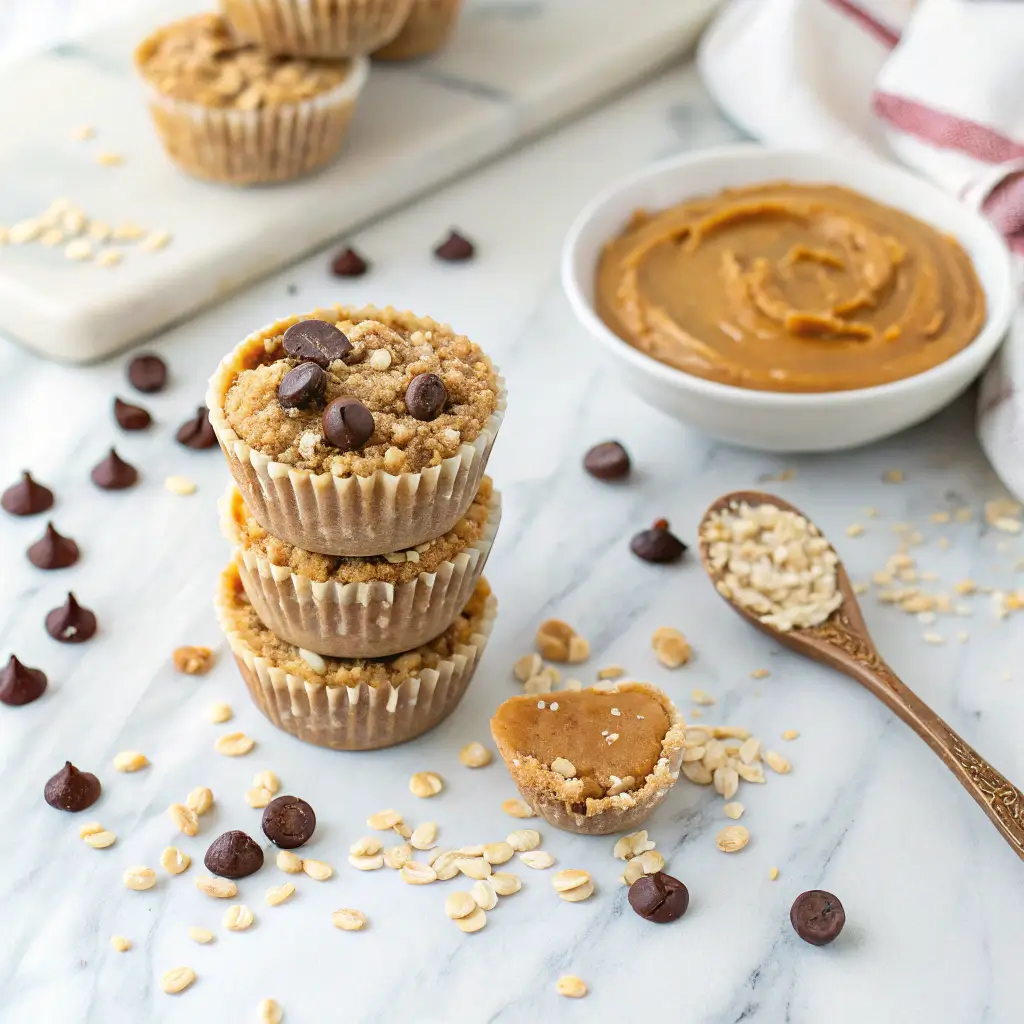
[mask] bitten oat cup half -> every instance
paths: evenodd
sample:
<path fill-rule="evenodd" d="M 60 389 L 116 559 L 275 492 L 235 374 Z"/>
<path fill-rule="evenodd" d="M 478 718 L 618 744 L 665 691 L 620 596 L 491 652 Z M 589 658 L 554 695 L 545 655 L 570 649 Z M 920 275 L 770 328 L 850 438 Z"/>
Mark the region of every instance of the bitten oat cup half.
<path fill-rule="evenodd" d="M 333 555 L 372 555 L 406 551 L 446 533 L 463 517 L 480 488 L 489 455 L 504 416 L 506 401 L 504 380 L 481 351 L 477 357 L 493 377 L 493 409 L 475 436 L 460 441 L 451 456 L 417 471 L 389 471 L 383 467 L 363 475 L 315 472 L 278 461 L 244 441 L 230 425 L 224 403 L 242 372 L 276 360 L 280 338 L 289 327 L 302 320 L 317 319 L 332 322 L 373 322 L 406 332 L 428 332 L 440 339 L 462 339 L 450 328 L 431 319 L 388 308 L 335 306 L 279 320 L 250 335 L 226 356 L 211 379 L 207 395 L 211 424 L 249 511 L 269 533 L 301 549 Z"/>

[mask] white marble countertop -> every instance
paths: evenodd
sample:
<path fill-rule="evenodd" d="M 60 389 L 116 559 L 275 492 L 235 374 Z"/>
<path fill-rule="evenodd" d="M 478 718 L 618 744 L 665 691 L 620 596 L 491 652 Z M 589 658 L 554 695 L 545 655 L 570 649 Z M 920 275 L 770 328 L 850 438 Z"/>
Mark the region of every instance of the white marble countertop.
<path fill-rule="evenodd" d="M 837 543 L 854 577 L 865 578 L 897 548 L 894 522 L 918 523 L 927 541 L 915 554 L 948 587 L 963 577 L 1006 588 L 1024 543 L 973 524 L 930 525 L 928 514 L 1001 493 L 974 440 L 968 401 L 907 434 L 858 453 L 783 459 L 713 445 L 626 395 L 572 318 L 556 276 L 560 239 L 584 198 L 615 177 L 664 153 L 733 139 L 688 69 L 679 69 L 510 158 L 379 223 L 353 240 L 375 266 L 362 281 L 332 280 L 321 254 L 155 340 L 173 370 L 168 391 L 144 401 L 159 421 L 148 435 L 121 435 L 110 419 L 112 394 L 127 396 L 122 362 L 82 369 L 55 366 L 0 343 L 0 381 L 8 442 L 0 449 L 0 482 L 27 466 L 59 494 L 52 519 L 83 546 L 79 566 L 46 575 L 27 564 L 23 549 L 40 534 L 46 517 L 0 523 L 0 650 L 46 670 L 51 686 L 43 700 L 22 709 L 0 708 L 0 776 L 6 809 L 0 851 L 0 1020 L 4 1023 L 254 1021 L 260 998 L 279 999 L 289 1022 L 684 1021 L 688 1024 L 904 1024 L 1010 1024 L 1024 1018 L 1018 970 L 1024 902 L 1020 863 L 928 749 L 866 693 L 841 677 L 791 656 L 745 626 L 715 597 L 697 565 L 650 567 L 629 554 L 629 536 L 662 515 L 691 543 L 699 514 L 714 496 L 793 467 L 796 477 L 772 487 L 813 514 Z M 228 476 L 220 454 L 180 449 L 172 432 L 202 398 L 205 379 L 221 354 L 246 332 L 277 315 L 332 301 L 393 303 L 444 318 L 483 343 L 509 377 L 511 404 L 490 468 L 505 497 L 504 521 L 487 572 L 501 603 L 494 638 L 463 704 L 436 732 L 398 749 L 350 755 L 314 749 L 277 732 L 251 707 L 215 626 L 210 594 L 227 555 L 214 508 Z M 544 843 L 562 865 L 590 869 L 599 892 L 580 905 L 558 901 L 547 874 L 519 867 L 524 891 L 502 902 L 480 934 L 464 936 L 444 917 L 443 899 L 455 884 L 408 887 L 390 870 L 362 875 L 345 860 L 369 813 L 394 805 L 411 821 L 437 820 L 444 846 L 500 839 L 515 825 L 498 807 L 514 790 L 500 763 L 472 773 L 456 760 L 460 745 L 487 736 L 495 704 L 518 689 L 509 668 L 551 614 L 572 622 L 594 646 L 582 678 L 613 662 L 666 688 L 688 715 L 694 687 L 716 697 L 701 721 L 746 726 L 791 757 L 793 774 L 740 790 L 751 845 L 732 857 L 717 851 L 713 836 L 727 822 L 716 794 L 681 781 L 648 825 L 671 871 L 689 886 L 692 906 L 683 921 L 656 928 L 630 912 L 609 839 L 581 839 L 541 825 Z M 866 598 L 867 619 L 892 666 L 970 742 L 1019 784 L 1024 778 L 1020 626 L 994 620 L 983 597 L 973 619 L 939 621 L 948 646 L 925 645 L 919 622 Z M 263 892 L 284 879 L 272 864 L 239 886 L 258 923 L 241 935 L 219 927 L 224 909 L 192 886 L 208 842 L 228 827 L 259 835 L 259 815 L 242 800 L 254 772 L 267 767 L 315 807 L 321 825 L 305 852 L 337 868 L 325 884 L 300 876 L 291 902 L 269 908 Z M 842 938 L 826 950 L 804 945 L 791 932 L 787 910 L 799 891 L 820 886 L 841 896 L 850 920 Z M 41 788 L 66 759 L 101 775 L 105 794 L 95 807 L 75 818 L 45 806 Z M 41 620 L 70 587 L 99 615 L 101 633 L 78 648 L 48 639 Z M 587 445 L 611 436 L 628 444 L 638 468 L 628 486 L 606 487 L 584 476 L 578 462 Z M 174 841 L 191 852 L 194 867 L 142 894 L 120 886 L 128 865 L 157 866 L 161 849 Z M 205 709 L 227 699 L 257 749 L 237 761 L 216 755 Z M 212 787 L 218 803 L 194 840 L 176 836 L 164 810 L 198 784 Z M 97 493 L 87 472 L 112 443 L 145 474 L 127 493 Z M 648 638 L 658 625 L 679 626 L 694 643 L 694 663 L 673 673 L 656 665 Z M 452 223 L 478 241 L 480 258 L 469 266 L 438 266 L 429 246 Z M 208 677 L 182 677 L 170 667 L 170 651 L 186 642 L 216 646 L 222 659 Z M 407 791 L 415 770 L 438 770 L 448 783 L 442 796 L 421 803 Z M 158 978 L 179 963 L 194 967 L 199 981 L 178 998 L 161 993 Z M 117 832 L 116 846 L 93 852 L 77 836 L 86 818 Z M 362 934 L 334 930 L 329 914 L 346 905 L 364 910 L 371 924 Z M 556 995 L 555 980 L 565 972 L 584 977 L 592 992 L 578 1004 Z M 153 763 L 134 776 L 115 773 L 110 759 L 134 747 Z M 175 498 L 161 484 L 170 472 L 194 478 L 198 493 Z M 217 942 L 200 948 L 185 935 L 191 924 L 214 929 Z M 129 953 L 111 951 L 113 933 L 133 940 Z M 903 485 L 881 483 L 888 468 L 905 470 Z M 869 529 L 854 541 L 843 530 L 856 520 Z M 777 736 L 790 728 L 802 735 L 786 745 Z"/>

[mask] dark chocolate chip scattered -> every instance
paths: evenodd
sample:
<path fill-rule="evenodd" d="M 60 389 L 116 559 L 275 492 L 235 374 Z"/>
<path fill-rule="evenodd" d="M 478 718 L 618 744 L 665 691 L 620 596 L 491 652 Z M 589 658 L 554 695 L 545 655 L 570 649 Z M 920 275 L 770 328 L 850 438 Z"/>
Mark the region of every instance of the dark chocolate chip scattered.
<path fill-rule="evenodd" d="M 642 875 L 631 884 L 628 891 L 628 900 L 633 910 L 644 919 L 656 923 L 666 923 L 676 920 L 684 915 L 688 907 L 689 895 L 686 886 L 677 879 L 663 872 L 656 872 L 650 875 Z"/>
<path fill-rule="evenodd" d="M 206 853 L 204 863 L 207 869 L 217 875 L 233 879 L 247 877 L 260 869 L 264 862 L 264 854 L 259 845 L 243 831 L 234 830 L 222 834 L 211 844 Z"/>
<path fill-rule="evenodd" d="M 136 469 L 118 456 L 115 449 L 111 448 L 108 456 L 95 466 L 91 473 L 91 478 L 95 485 L 106 490 L 121 490 L 132 486 L 138 481 L 138 473 Z"/>
<path fill-rule="evenodd" d="M 204 406 L 199 406 L 194 417 L 186 421 L 181 425 L 176 434 L 176 440 L 182 445 L 195 450 L 203 450 L 212 448 L 218 444 L 217 439 L 209 419 L 208 409 Z"/>
<path fill-rule="evenodd" d="M 341 451 L 350 451 L 359 449 L 372 437 L 375 427 L 373 416 L 369 409 L 360 401 L 351 397 L 340 397 L 331 402 L 323 412 L 322 423 L 325 439 Z"/>
<path fill-rule="evenodd" d="M 352 346 L 345 334 L 333 324 L 319 319 L 307 319 L 294 324 L 285 331 L 282 342 L 285 351 L 295 358 L 316 363 L 325 369 L 335 360 L 343 360 L 352 351 Z"/>
<path fill-rule="evenodd" d="M 686 545 L 670 532 L 667 520 L 662 519 L 656 521 L 650 529 L 639 532 L 632 539 L 630 545 L 632 552 L 643 560 L 655 563 L 667 563 L 679 560 L 687 549 Z"/>
<path fill-rule="evenodd" d="M 821 890 L 812 890 L 800 894 L 793 904 L 790 913 L 791 923 L 798 936 L 808 943 L 820 946 L 827 945 L 837 938 L 844 927 L 846 918 L 844 909 L 838 898 L 832 894 Z"/>
<path fill-rule="evenodd" d="M 322 402 L 326 390 L 327 380 L 327 373 L 316 362 L 303 362 L 286 373 L 278 385 L 277 396 L 281 406 L 285 408 L 305 408 Z"/>
<path fill-rule="evenodd" d="M 435 256 L 443 260 L 451 262 L 461 262 L 471 260 L 475 253 L 475 248 L 473 243 L 453 229 L 447 239 L 434 249 Z"/>
<path fill-rule="evenodd" d="M 48 570 L 65 568 L 77 563 L 79 556 L 79 549 L 75 541 L 62 535 L 54 528 L 53 523 L 49 521 L 43 536 L 28 548 L 27 555 L 32 564 L 41 569 Z"/>
<path fill-rule="evenodd" d="M 165 385 L 167 378 L 167 366 L 159 356 L 149 354 L 137 356 L 130 361 L 127 370 L 127 376 L 130 383 L 138 390 L 145 393 L 152 393 L 160 391 Z"/>
<path fill-rule="evenodd" d="M 54 500 L 53 492 L 48 488 L 36 482 L 28 471 L 24 471 L 20 481 L 6 489 L 0 497 L 0 503 L 6 511 L 13 515 L 26 516 L 40 513 L 52 507 Z"/>
<path fill-rule="evenodd" d="M 432 421 L 442 412 L 449 396 L 446 388 L 440 377 L 433 373 L 421 373 L 412 379 L 407 388 L 405 399 L 406 406 L 410 414 L 419 421 Z"/>
<path fill-rule="evenodd" d="M 625 476 L 630 472 L 631 464 L 629 455 L 625 448 L 617 441 L 608 441 L 596 445 L 589 449 L 584 458 L 584 467 L 588 473 L 601 480 L 616 480 Z"/>
<path fill-rule="evenodd" d="M 51 637 L 62 642 L 71 643 L 79 643 L 87 641 L 95 635 L 97 628 L 96 616 L 92 611 L 79 605 L 73 594 L 69 592 L 65 604 L 50 611 L 47 615 L 45 621 L 46 630 Z"/>
<path fill-rule="evenodd" d="M 28 667 L 22 664 L 17 657 L 12 654 L 6 666 L 0 672 L 0 703 L 10 706 L 22 706 L 35 701 L 45 692 L 47 685 L 47 677 L 41 670 Z"/>
<path fill-rule="evenodd" d="M 352 248 L 347 248 L 332 260 L 331 269 L 334 275 L 340 277 L 361 277 L 368 271 L 369 265 L 365 259 Z"/>
<path fill-rule="evenodd" d="M 139 406 L 126 402 L 115 396 L 113 407 L 114 418 L 121 428 L 128 431 L 136 431 L 145 429 L 152 423 L 152 417 L 147 410 Z"/>
<path fill-rule="evenodd" d="M 91 806 L 98 800 L 101 793 L 101 784 L 96 776 L 87 772 L 81 772 L 68 761 L 64 767 L 47 781 L 44 790 L 44 798 L 50 806 L 62 811 L 79 812 Z"/>
<path fill-rule="evenodd" d="M 262 829 L 267 838 L 277 846 L 284 849 L 295 849 L 306 843 L 312 836 L 316 827 L 316 817 L 312 808 L 306 801 L 291 795 L 283 795 L 272 800 L 265 809 L 262 818 Z"/>

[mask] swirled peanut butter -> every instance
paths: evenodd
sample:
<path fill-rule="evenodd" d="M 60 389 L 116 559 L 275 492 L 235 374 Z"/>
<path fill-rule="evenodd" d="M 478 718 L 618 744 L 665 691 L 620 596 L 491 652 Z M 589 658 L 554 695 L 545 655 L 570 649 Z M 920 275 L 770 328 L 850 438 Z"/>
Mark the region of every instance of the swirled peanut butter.
<path fill-rule="evenodd" d="M 779 182 L 728 190 L 655 213 L 637 211 L 625 231 L 606 245 L 597 273 L 597 309 L 608 326 L 627 342 L 655 359 L 699 377 L 747 388 L 791 392 L 824 392 L 862 388 L 910 377 L 945 361 L 972 342 L 986 319 L 985 297 L 970 259 L 955 240 L 902 212 L 841 187 Z"/>

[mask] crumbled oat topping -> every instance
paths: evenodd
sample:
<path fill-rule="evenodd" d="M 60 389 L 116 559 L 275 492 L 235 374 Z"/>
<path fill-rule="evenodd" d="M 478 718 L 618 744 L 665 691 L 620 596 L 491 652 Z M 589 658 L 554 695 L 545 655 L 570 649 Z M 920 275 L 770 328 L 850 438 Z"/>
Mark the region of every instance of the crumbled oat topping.
<path fill-rule="evenodd" d="M 193 646 L 189 645 L 176 648 L 172 655 L 175 668 L 180 672 L 190 675 L 203 675 L 210 671 L 215 661 L 215 654 L 210 648 L 202 646 Z M 229 707 L 226 705 L 214 705 L 218 708 Z M 219 721 L 226 721 L 230 714 L 225 718 L 220 718 Z M 217 721 L 219 720 L 211 717 L 211 720 Z"/>

